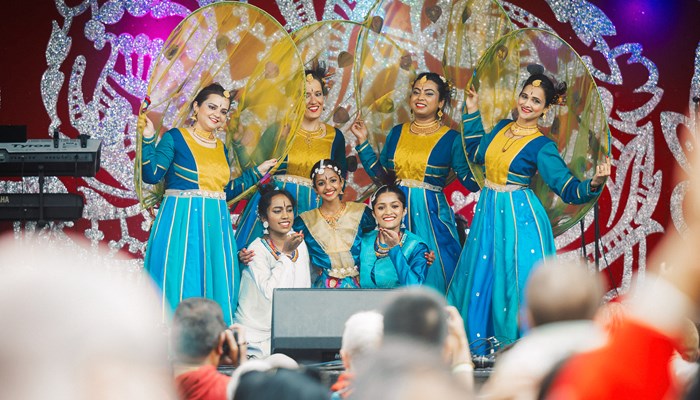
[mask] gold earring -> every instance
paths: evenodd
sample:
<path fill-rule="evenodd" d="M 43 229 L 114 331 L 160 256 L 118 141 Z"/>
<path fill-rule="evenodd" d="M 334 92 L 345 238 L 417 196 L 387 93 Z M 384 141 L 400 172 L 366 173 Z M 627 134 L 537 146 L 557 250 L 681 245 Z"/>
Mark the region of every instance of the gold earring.
<path fill-rule="evenodd" d="M 543 111 L 542 116 L 543 120 L 546 120 L 547 111 L 545 111 L 547 110 Z"/>
<path fill-rule="evenodd" d="M 443 115 L 443 111 L 442 110 L 438 110 L 437 115 L 438 119 L 442 119 L 444 114 Z"/>
<path fill-rule="evenodd" d="M 190 118 L 189 118 L 191 122 L 192 126 L 193 125 L 197 122 L 197 114 L 196 110 Z"/>

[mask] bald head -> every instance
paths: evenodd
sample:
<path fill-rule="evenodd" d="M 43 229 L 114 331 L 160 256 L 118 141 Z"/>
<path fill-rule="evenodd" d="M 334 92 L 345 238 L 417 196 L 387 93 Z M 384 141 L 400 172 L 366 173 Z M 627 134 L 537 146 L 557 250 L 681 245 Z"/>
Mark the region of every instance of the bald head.
<path fill-rule="evenodd" d="M 603 294 L 602 282 L 598 275 L 589 271 L 584 263 L 568 260 L 550 260 L 533 271 L 527 286 L 527 304 L 533 327 L 555 322 L 573 320 L 592 319 L 601 302 Z"/>

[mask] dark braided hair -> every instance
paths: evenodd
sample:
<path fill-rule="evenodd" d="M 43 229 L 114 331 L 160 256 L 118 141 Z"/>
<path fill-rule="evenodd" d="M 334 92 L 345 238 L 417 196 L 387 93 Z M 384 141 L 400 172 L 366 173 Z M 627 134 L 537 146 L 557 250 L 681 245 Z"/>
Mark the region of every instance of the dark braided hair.
<path fill-rule="evenodd" d="M 553 104 L 563 104 L 565 99 L 565 95 L 567 88 L 566 82 L 561 82 L 557 83 L 554 79 L 544 74 L 544 67 L 537 64 L 531 64 L 526 68 L 530 75 L 523 85 L 522 89 L 523 89 L 534 82 L 538 80 L 540 81 L 538 87 L 542 88 L 545 94 L 545 108 Z"/>

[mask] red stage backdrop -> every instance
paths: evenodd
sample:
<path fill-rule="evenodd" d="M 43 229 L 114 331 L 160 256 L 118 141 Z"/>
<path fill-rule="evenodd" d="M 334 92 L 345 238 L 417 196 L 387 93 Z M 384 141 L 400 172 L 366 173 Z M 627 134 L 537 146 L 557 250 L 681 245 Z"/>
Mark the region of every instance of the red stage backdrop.
<path fill-rule="evenodd" d="M 132 186 L 136 109 L 145 94 L 150 64 L 171 30 L 194 9 L 214 2 L 205 0 L 45 0 L 31 6 L 20 0 L 4 1 L 0 34 L 0 125 L 27 125 L 30 138 L 46 138 L 56 126 L 66 138 L 86 133 L 103 140 L 102 169 L 96 178 L 51 178 L 47 180 L 48 191 L 79 193 L 85 196 L 84 218 L 74 223 L 59 223 L 40 229 L 34 223 L 0 222 L 0 229 L 20 237 L 36 235 L 70 243 L 75 236 L 85 236 L 95 249 L 106 247 L 113 256 L 124 260 L 125 268 L 139 268 L 148 233 L 145 213 L 140 209 Z M 699 0 L 515 0 L 501 2 L 505 10 L 518 27 L 535 26 L 553 31 L 569 42 L 587 63 L 600 88 L 613 136 L 614 171 L 601 200 L 601 246 L 605 255 L 600 267 L 612 283 L 611 290 L 629 288 L 634 270 L 646 271 L 646 258 L 667 230 L 684 231 L 684 213 L 681 204 L 690 167 L 687 160 L 698 144 L 689 127 L 697 123 L 694 116 L 700 94 L 700 31 L 697 19 L 700 12 Z M 373 1 L 353 0 L 263 0 L 249 2 L 272 14 L 290 31 L 317 20 L 342 19 L 362 21 Z M 0 193 L 36 192 L 38 188 L 37 178 L 0 178 Z M 581 252 L 580 230 L 577 226 L 556 239 L 561 255 L 572 256 Z M 476 195 L 465 195 L 452 184 L 450 197 L 457 212 L 468 214 Z M 584 219 L 587 254 L 592 254 L 594 237 L 592 212 Z M 431 0 L 435 3 L 450 3 L 445 0 Z"/>

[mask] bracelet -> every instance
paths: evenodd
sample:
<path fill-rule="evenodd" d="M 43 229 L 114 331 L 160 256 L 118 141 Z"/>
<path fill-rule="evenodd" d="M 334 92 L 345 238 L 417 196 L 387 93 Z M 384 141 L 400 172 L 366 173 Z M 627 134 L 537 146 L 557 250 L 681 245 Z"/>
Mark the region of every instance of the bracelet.
<path fill-rule="evenodd" d="M 468 372 L 470 373 L 474 371 L 474 364 L 470 362 L 464 362 L 456 365 L 452 367 L 452 373 L 455 374 L 459 373 Z"/>

